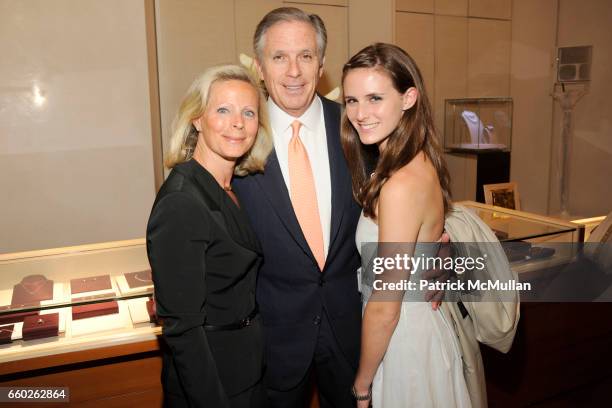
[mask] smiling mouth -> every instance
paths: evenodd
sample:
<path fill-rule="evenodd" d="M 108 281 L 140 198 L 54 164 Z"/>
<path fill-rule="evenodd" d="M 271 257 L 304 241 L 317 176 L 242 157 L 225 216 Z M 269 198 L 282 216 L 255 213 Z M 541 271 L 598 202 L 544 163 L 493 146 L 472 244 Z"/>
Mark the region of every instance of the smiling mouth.
<path fill-rule="evenodd" d="M 290 93 L 296 93 L 302 91 L 304 87 L 303 83 L 302 85 L 283 85 L 286 90 Z"/>
<path fill-rule="evenodd" d="M 246 139 L 242 137 L 238 137 L 224 136 L 226 135 L 222 136 L 230 143 L 231 143 L 237 144 L 242 142 Z"/>
<path fill-rule="evenodd" d="M 374 122 L 376 123 L 360 124 L 359 123 L 359 127 L 364 130 L 370 130 L 376 127 L 381 123 L 379 122 Z"/>

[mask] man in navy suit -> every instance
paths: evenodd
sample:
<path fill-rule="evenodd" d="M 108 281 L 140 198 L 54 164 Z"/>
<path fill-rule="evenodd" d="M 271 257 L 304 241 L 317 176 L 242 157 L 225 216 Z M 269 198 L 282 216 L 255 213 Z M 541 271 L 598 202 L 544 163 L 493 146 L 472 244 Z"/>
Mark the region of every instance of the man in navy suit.
<path fill-rule="evenodd" d="M 350 176 L 340 143 L 340 105 L 316 94 L 315 90 L 322 73 L 327 37 L 325 26 L 320 18 L 295 8 L 279 8 L 268 13 L 259 24 L 254 35 L 256 66 L 269 94 L 268 107 L 275 148 L 269 157 L 264 174 L 235 179 L 234 188 L 244 206 L 263 248 L 264 262 L 258 277 L 257 299 L 264 324 L 266 341 L 266 367 L 265 379 L 271 407 L 307 407 L 313 377 L 316 381 L 321 407 L 353 407 L 355 403 L 350 393 L 358 363 L 361 319 L 361 302 L 357 287 L 356 270 L 361 266 L 355 243 L 355 231 L 361 209 L 352 198 Z M 316 227 L 322 234 L 322 246 L 318 249 L 311 249 L 303 222 L 296 214 L 296 203 L 292 202 L 289 143 L 297 131 L 308 157 L 316 194 L 313 203 L 320 222 Z M 294 129 L 294 121 L 299 121 L 298 130 Z"/>

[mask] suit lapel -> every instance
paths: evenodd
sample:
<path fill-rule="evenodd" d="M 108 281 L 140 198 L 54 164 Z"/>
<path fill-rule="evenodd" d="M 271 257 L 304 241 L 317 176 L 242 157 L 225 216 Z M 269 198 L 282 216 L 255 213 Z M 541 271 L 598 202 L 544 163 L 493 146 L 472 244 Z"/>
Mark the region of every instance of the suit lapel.
<path fill-rule="evenodd" d="M 273 208 L 287 230 L 293 238 L 303 250 L 316 264 L 316 260 L 305 238 L 293 209 L 288 190 L 285 183 L 275 151 L 273 150 L 269 155 L 265 169 L 264 175 L 258 175 L 255 178 Z"/>
<path fill-rule="evenodd" d="M 333 254 L 334 244 L 339 231 L 345 209 L 352 196 L 350 191 L 351 187 L 351 180 L 340 143 L 340 110 L 338 105 L 322 97 L 323 108 L 329 159 L 331 183 L 331 203 L 332 207 L 330 229 L 330 238 L 328 252 L 328 260 Z M 267 162 L 264 175 L 255 176 L 255 178 L 287 230 L 303 250 L 316 264 L 316 260 L 305 238 L 297 220 L 275 151 L 271 152 Z"/>
<path fill-rule="evenodd" d="M 340 141 L 340 109 L 336 104 L 321 97 L 323 104 L 330 170 L 331 182 L 332 199 L 329 248 L 328 251 L 328 259 L 333 253 L 335 240 L 338 234 L 347 203 L 347 198 L 351 199 L 351 179 L 345 161 Z"/>
<path fill-rule="evenodd" d="M 194 180 L 197 191 L 195 192 L 203 201 L 208 208 L 213 219 L 236 243 L 250 250 L 261 253 L 261 248 L 249 221 L 244 212 L 237 208 L 231 200 L 208 172 L 204 170 L 193 159 L 191 174 Z"/>

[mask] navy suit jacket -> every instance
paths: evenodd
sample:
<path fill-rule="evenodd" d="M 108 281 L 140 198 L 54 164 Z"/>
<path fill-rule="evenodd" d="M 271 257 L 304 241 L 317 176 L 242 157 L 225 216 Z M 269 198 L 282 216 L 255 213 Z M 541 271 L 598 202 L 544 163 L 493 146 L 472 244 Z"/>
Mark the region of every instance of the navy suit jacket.
<path fill-rule="evenodd" d="M 361 298 L 357 288 L 356 271 L 361 264 L 355 243 L 355 232 L 361 209 L 352 197 L 351 178 L 340 143 L 340 105 L 321 97 L 325 121 L 331 178 L 332 204 L 329 250 L 324 269 L 320 270 L 297 221 L 275 152 L 270 153 L 264 173 L 235 179 L 233 186 L 249 217 L 262 246 L 264 258 L 258 277 L 256 295 L 264 325 L 264 335 L 266 342 L 266 376 L 267 386 L 279 390 L 286 390 L 296 385 L 304 376 L 312 361 L 323 314 L 329 319 L 334 336 L 349 363 L 357 369 L 359 353 L 361 318 Z"/>

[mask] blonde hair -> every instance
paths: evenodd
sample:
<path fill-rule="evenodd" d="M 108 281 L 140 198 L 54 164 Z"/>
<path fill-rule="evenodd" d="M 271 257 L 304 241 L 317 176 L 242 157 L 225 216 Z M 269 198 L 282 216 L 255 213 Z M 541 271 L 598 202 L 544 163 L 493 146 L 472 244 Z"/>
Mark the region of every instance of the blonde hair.
<path fill-rule="evenodd" d="M 223 65 L 210 68 L 205 71 L 191 84 L 182 101 L 172 125 L 172 134 L 166 154 L 165 162 L 166 168 L 172 168 L 178 164 L 191 160 L 198 138 L 198 132 L 192 122 L 204 113 L 208 103 L 211 86 L 216 82 L 234 80 L 244 81 L 252 85 L 258 95 L 258 108 L 259 128 L 253 147 L 238 162 L 233 173 L 240 176 L 263 171 L 267 157 L 272 149 L 273 145 L 269 130 L 269 122 L 266 105 L 266 101 L 257 83 L 245 68 L 237 65 Z"/>

